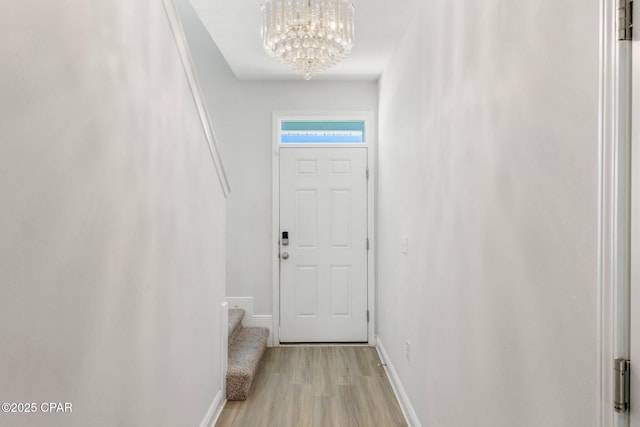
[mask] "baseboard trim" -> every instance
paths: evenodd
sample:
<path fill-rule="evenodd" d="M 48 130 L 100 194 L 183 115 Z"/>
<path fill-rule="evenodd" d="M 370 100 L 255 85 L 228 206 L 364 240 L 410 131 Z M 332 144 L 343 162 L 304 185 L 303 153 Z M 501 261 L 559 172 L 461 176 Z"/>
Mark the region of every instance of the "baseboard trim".
<path fill-rule="evenodd" d="M 245 309 L 245 315 L 242 324 L 246 327 L 264 327 L 269 329 L 269 335 L 267 339 L 267 347 L 273 347 L 273 315 L 254 315 L 254 302 L 253 297 L 227 297 L 226 300 L 228 303 L 230 309 Z"/>
<path fill-rule="evenodd" d="M 226 399 L 223 398 L 223 393 L 221 389 L 217 394 L 200 424 L 200 427 L 214 427 L 226 403 Z"/>
<path fill-rule="evenodd" d="M 381 340 L 380 337 L 376 337 L 376 347 L 375 347 L 389 377 L 392 388 L 405 418 L 410 427 L 421 427 L 421 424 L 410 400 L 404 389 L 399 377 L 388 356 Z"/>

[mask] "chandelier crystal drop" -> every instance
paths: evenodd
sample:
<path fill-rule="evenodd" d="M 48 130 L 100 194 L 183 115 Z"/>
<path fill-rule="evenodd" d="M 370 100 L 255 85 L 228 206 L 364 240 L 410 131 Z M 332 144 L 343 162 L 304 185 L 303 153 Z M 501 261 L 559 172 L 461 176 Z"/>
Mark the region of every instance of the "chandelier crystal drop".
<path fill-rule="evenodd" d="M 268 54 L 293 71 L 302 74 L 307 81 L 314 75 L 329 68 L 342 60 L 350 53 L 354 39 L 354 6 L 346 0 L 265 0 L 262 6 L 262 38 L 265 50 Z"/>

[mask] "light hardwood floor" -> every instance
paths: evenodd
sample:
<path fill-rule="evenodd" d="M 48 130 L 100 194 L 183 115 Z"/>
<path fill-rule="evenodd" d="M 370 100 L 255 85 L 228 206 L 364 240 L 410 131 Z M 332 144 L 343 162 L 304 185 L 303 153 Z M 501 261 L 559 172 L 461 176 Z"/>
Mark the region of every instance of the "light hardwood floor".
<path fill-rule="evenodd" d="M 384 427 L 407 426 L 388 379 L 374 348 L 368 347 L 341 346 L 329 347 L 312 346 L 308 347 L 288 347 L 268 348 L 247 401 L 227 402 L 215 427 L 252 427 L 257 426 L 292 427 L 332 427 L 379 426 Z"/>

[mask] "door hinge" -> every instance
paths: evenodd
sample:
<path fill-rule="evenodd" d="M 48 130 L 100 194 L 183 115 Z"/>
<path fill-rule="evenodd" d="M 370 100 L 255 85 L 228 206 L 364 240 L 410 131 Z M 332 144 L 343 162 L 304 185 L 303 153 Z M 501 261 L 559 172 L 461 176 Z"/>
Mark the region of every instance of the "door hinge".
<path fill-rule="evenodd" d="M 633 20 L 633 0 L 618 0 L 617 11 L 617 19 L 618 23 L 617 26 L 618 40 L 632 40 Z"/>
<path fill-rule="evenodd" d="M 370 319 L 369 315 L 369 311 L 368 309 L 366 313 L 367 315 L 367 323 L 369 323 L 369 319 Z"/>
<path fill-rule="evenodd" d="M 366 171 L 366 179 L 369 179 L 369 169 L 367 166 Z"/>
<path fill-rule="evenodd" d="M 630 360 L 622 358 L 619 358 L 614 360 L 614 412 L 623 413 L 629 412 L 630 406 Z"/>
<path fill-rule="evenodd" d="M 370 246 L 369 242 L 369 238 L 367 238 L 366 241 L 366 247 L 367 251 L 369 250 Z"/>

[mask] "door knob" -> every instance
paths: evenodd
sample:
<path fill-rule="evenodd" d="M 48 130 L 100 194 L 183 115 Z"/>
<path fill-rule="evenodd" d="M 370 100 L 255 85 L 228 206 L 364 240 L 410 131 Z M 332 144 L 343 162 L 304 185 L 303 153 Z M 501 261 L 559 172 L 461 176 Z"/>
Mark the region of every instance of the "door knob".
<path fill-rule="evenodd" d="M 287 259 L 289 258 L 289 254 L 286 252 L 284 252 L 281 254 L 281 258 L 286 260 Z"/>

